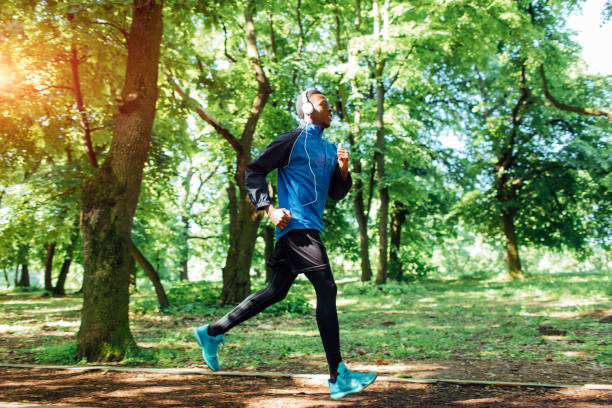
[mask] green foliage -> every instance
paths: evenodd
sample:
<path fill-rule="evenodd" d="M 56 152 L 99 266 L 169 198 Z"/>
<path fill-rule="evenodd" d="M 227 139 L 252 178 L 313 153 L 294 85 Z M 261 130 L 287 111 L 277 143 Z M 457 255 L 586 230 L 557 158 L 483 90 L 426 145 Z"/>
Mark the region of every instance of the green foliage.
<path fill-rule="evenodd" d="M 309 299 L 304 295 L 295 290 L 291 290 L 283 301 L 276 303 L 266 309 L 261 313 L 267 314 L 284 315 L 282 314 L 297 315 L 303 315 L 312 313 L 312 308 L 309 303 Z"/>
<path fill-rule="evenodd" d="M 359 22 L 355 1 L 341 0 L 324 4 L 302 0 L 298 14 L 295 2 L 255 1 L 252 10 L 261 62 L 274 90 L 258 121 L 250 153 L 254 157 L 279 134 L 297 125 L 294 109 L 296 95 L 306 87 L 321 88 L 333 105 L 336 118 L 325 134 L 332 143 L 342 142 L 362 164 L 362 172 L 352 178 L 363 183 L 370 242 L 377 242 L 379 188 L 388 186 L 392 201 L 410 209 L 403 227 L 399 254 L 407 281 L 435 274 L 432 255 L 465 229 L 496 241 L 502 236 L 500 211 L 517 208 L 515 227 L 521 251 L 537 246 L 569 251 L 587 259 L 597 247 L 609 247 L 612 194 L 610 120 L 555 109 L 545 95 L 538 69 L 543 64 L 551 94 L 567 105 L 609 109 L 611 78 L 582 72 L 578 49 L 564 25 L 568 10 L 580 6 L 580 2 L 560 0 L 551 2 L 467 1 L 378 2 L 379 7 L 388 7 L 389 20 L 381 19 L 376 37 L 373 4 L 362 1 Z M 81 87 L 99 164 L 104 160 L 109 147 L 125 64 L 125 35 L 130 23 L 130 2 L 68 4 L 8 0 L 0 11 L 0 68 L 12 86 L 0 83 L 0 268 L 10 270 L 21 260 L 40 266 L 46 243 L 57 242 L 57 258 L 80 260 L 81 247 L 75 234 L 82 186 L 94 170 L 86 160 L 82 129 L 72 90 L 71 45 L 78 50 Z M 205 278 L 222 268 L 227 251 L 229 231 L 227 185 L 235 169 L 234 149 L 192 110 L 195 102 L 240 138 L 258 86 L 245 48 L 243 8 L 236 2 L 169 1 L 164 6 L 164 30 L 156 118 L 133 230 L 133 240 L 169 285 L 177 280 L 185 263 L 192 279 Z M 353 212 L 354 188 L 347 200 L 327 205 L 325 216 L 326 244 L 342 261 L 359 262 L 358 231 Z M 521 122 L 516 131 L 513 164 L 505 170 L 509 180 L 523 180 L 519 193 L 513 198 L 499 201 L 495 187 L 495 166 L 510 144 L 512 111 L 521 94 L 522 68 L 529 99 L 520 108 Z M 385 85 L 385 178 L 379 183 L 372 177 L 377 108 L 375 90 L 377 78 Z M 214 310 L 217 289 L 204 286 L 189 294 L 187 288 L 173 296 L 183 312 Z M 463 255 L 461 265 L 447 268 L 462 276 L 487 276 L 487 265 Z M 467 146 L 462 150 L 441 147 L 441 136 L 457 135 Z M 134 310 L 147 314 L 158 307 L 136 297 Z M 169 78 L 175 78 L 189 96 L 180 98 Z M 255 251 L 254 265 L 263 265 L 263 250 Z M 602 16 L 609 18 L 611 2 L 607 2 Z M 301 310 L 302 300 L 296 299 L 294 310 Z M 495 258 L 496 266 L 503 265 L 503 258 Z M 385 63 L 377 73 L 377 62 Z"/>
<path fill-rule="evenodd" d="M 25 287 L 17 287 L 11 288 L 11 292 L 16 293 L 34 293 L 41 292 L 41 289 L 40 287 L 32 286 L 29 286 Z M 42 292 L 43 293 L 45 293 L 46 292 Z"/>
<path fill-rule="evenodd" d="M 452 58 L 447 71 L 461 85 L 451 90 L 473 106 L 465 112 L 469 115 L 459 124 L 461 133 L 468 129 L 466 175 L 473 180 L 468 182 L 465 176 L 457 178 L 466 189 L 447 219 L 454 223 L 462 221 L 473 230 L 496 240 L 503 236 L 501 213 L 514 214 L 514 225 L 519 245 L 571 250 L 585 256 L 590 252 L 594 242 L 607 247 L 610 228 L 610 213 L 606 178 L 611 146 L 604 135 L 609 134 L 611 123 L 604 118 L 578 114 L 554 107 L 544 94 L 540 65 L 544 70 L 548 84 L 548 91 L 568 105 L 583 107 L 606 107 L 610 87 L 605 76 L 592 79 L 578 68 L 578 50 L 566 31 L 558 23 L 563 19 L 561 7 L 551 8 L 543 4 L 520 6 L 512 12 L 525 30 L 522 36 L 502 40 L 496 52 L 462 72 Z M 526 96 L 523 103 L 517 105 L 524 91 Z M 594 87 L 593 80 L 600 84 Z"/>
<path fill-rule="evenodd" d="M 418 250 L 422 248 L 417 247 L 407 246 L 400 255 L 400 261 L 402 264 L 402 270 L 401 280 L 409 282 L 417 280 L 423 280 L 438 269 L 429 261 L 431 257 Z M 426 251 L 426 248 L 422 249 Z"/>
<path fill-rule="evenodd" d="M 146 364 L 154 364 L 158 362 L 158 352 L 154 349 L 138 347 L 137 345 L 133 344 L 129 346 L 121 363 L 127 365 L 134 365 L 134 366 Z"/>
<path fill-rule="evenodd" d="M 165 312 L 175 314 L 194 313 L 209 313 L 211 308 L 219 303 L 220 286 L 216 283 L 205 281 L 192 282 L 188 281 L 179 281 L 171 287 L 166 289 L 166 292 L 170 306 Z M 148 296 L 133 296 L 130 308 L 133 312 L 141 314 L 153 314 L 159 312 L 159 304 L 156 298 Z"/>
<path fill-rule="evenodd" d="M 217 313 L 220 308 L 219 304 L 221 288 L 218 282 L 202 281 L 194 282 L 182 281 L 175 284 L 166 291 L 170 305 L 167 309 L 160 310 L 157 298 L 150 295 L 144 296 L 132 296 L 130 311 L 142 315 L 151 315 L 160 312 L 176 315 L 184 315 L 209 316 Z M 263 313 L 279 315 L 285 313 L 298 315 L 310 313 L 311 309 L 308 298 L 295 290 L 290 292 L 283 301 L 269 307 Z M 221 310 L 232 310 L 224 306 Z"/>
<path fill-rule="evenodd" d="M 346 296 L 375 297 L 382 295 L 403 296 L 418 294 L 422 289 L 420 286 L 416 285 L 407 284 L 399 282 L 389 282 L 383 285 L 377 285 L 372 282 L 360 282 L 347 285 L 343 288 L 343 294 Z"/>
<path fill-rule="evenodd" d="M 51 342 L 43 342 L 38 346 L 25 350 L 29 353 L 32 353 L 33 359 L 36 363 L 48 363 L 64 365 L 72 365 L 78 362 L 77 346 L 76 341 L 70 341 L 68 342 L 63 342 L 59 343 Z"/>

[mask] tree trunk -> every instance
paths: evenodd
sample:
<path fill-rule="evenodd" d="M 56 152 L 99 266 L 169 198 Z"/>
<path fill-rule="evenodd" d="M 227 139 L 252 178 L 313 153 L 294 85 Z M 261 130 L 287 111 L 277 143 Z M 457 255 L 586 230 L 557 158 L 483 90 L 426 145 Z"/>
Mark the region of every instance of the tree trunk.
<path fill-rule="evenodd" d="M 30 282 L 28 264 L 24 263 L 20 265 L 22 266 L 20 278 L 16 286 L 21 287 L 28 287 L 30 286 Z"/>
<path fill-rule="evenodd" d="M 53 289 L 53 296 L 65 296 L 65 284 L 71 263 L 73 259 L 74 250 L 76 246 L 79 235 L 79 219 L 76 219 L 71 235 L 70 243 L 67 249 L 65 258 L 61 268 L 60 273 L 57 279 L 55 287 Z"/>
<path fill-rule="evenodd" d="M 44 283 L 45 290 L 50 292 L 53 290 L 52 281 L 52 267 L 54 255 L 56 247 L 56 242 L 49 242 L 47 246 L 47 251 L 45 259 Z"/>
<path fill-rule="evenodd" d="M 23 245 L 18 245 L 17 262 L 17 268 L 15 278 L 15 287 L 29 287 L 30 283 L 28 267 L 28 263 L 29 245 Z M 19 273 L 19 268 L 21 265 L 21 273 Z"/>
<path fill-rule="evenodd" d="M 510 213 L 505 212 L 502 214 L 502 218 L 504 229 L 505 241 L 509 274 L 512 279 L 523 278 L 524 274 L 521 268 L 518 246 L 515 231 L 514 218 L 514 214 L 510 212 Z"/>
<path fill-rule="evenodd" d="M 270 95 L 273 91 L 266 76 L 258 53 L 253 16 L 255 1 L 248 1 L 244 8 L 245 25 L 244 26 L 246 41 L 247 54 L 252 66 L 255 78 L 258 84 L 257 93 L 251 105 L 249 115 L 240 138 L 236 137 L 222 124 L 213 117 L 200 106 L 193 106 L 200 117 L 213 126 L 218 133 L 229 143 L 236 153 L 236 168 L 234 178 L 235 185 L 230 181 L 228 192 L 230 199 L 230 243 L 225 265 L 223 269 L 223 279 L 224 285 L 221 297 L 222 304 L 237 303 L 244 299 L 250 292 L 250 279 L 249 275 L 256 235 L 261 216 L 257 215 L 252 218 L 253 207 L 246 193 L 245 182 L 245 174 L 246 166 L 251 158 L 250 152 L 253 138 L 257 123 Z M 174 85 L 181 96 L 186 97 L 185 93 L 175 80 Z M 239 197 L 237 206 L 235 191 L 237 185 L 239 189 Z M 233 211 L 237 207 L 238 212 Z"/>
<path fill-rule="evenodd" d="M 52 292 L 54 296 L 65 296 L 65 283 L 69 270 L 72 261 L 72 257 L 66 257 L 63 263 L 55 286 Z"/>
<path fill-rule="evenodd" d="M 375 154 L 375 160 L 377 167 L 377 182 L 379 186 L 380 202 L 378 231 L 379 233 L 379 252 L 377 272 L 375 283 L 382 284 L 386 282 L 388 272 L 387 267 L 388 241 L 387 237 L 388 227 L 388 219 L 389 197 L 388 187 L 384 186 L 385 180 L 384 151 L 385 151 L 384 128 L 384 123 L 383 119 L 384 113 L 384 90 L 382 80 L 383 63 L 379 61 L 377 88 L 377 101 L 376 124 L 377 133 L 376 142 L 377 151 Z"/>
<path fill-rule="evenodd" d="M 399 257 L 399 255 L 401 244 L 401 235 L 402 227 L 405 222 L 407 212 L 402 204 L 396 202 L 394 211 L 392 212 L 391 221 L 391 231 L 390 242 L 391 240 L 390 252 L 389 277 L 397 281 L 401 280 L 403 271 L 402 268 L 402 263 Z"/>
<path fill-rule="evenodd" d="M 10 282 L 8 274 L 6 268 L 3 268 L 3 272 L 6 283 L 6 287 L 9 288 L 10 286 Z"/>
<path fill-rule="evenodd" d="M 134 0 L 132 22 L 129 35 L 126 77 L 118 114 L 115 118 L 115 127 L 110 149 L 106 160 L 96 173 L 86 182 L 82 194 L 81 229 L 84 274 L 83 289 L 83 306 L 80 330 L 77 335 L 78 353 L 89 361 L 110 361 L 122 359 L 128 347 L 134 343 L 129 326 L 129 279 L 135 265 L 129 251 L 134 213 L 138 202 L 144 165 L 148 154 L 157 98 L 157 79 L 162 29 L 162 1 Z"/>
<path fill-rule="evenodd" d="M 381 48 L 381 35 L 384 35 L 385 26 L 381 32 L 381 23 L 386 11 L 387 3 L 384 8 L 379 6 L 378 1 L 373 1 L 374 27 L 374 36 L 379 43 L 376 52 L 376 70 L 375 74 L 376 82 L 377 106 L 376 117 L 376 146 L 377 150 L 374 156 L 377 167 L 377 181 L 379 189 L 380 204 L 378 230 L 379 234 L 379 251 L 377 273 L 375 281 L 376 284 L 382 284 L 386 282 L 388 272 L 387 268 L 388 260 L 388 241 L 387 237 L 388 227 L 388 219 L 389 197 L 388 187 L 385 186 L 385 168 L 384 164 L 385 154 L 384 125 L 384 94 L 385 92 L 383 80 L 384 69 L 385 63 Z"/>
<path fill-rule="evenodd" d="M 270 258 L 274 248 L 275 228 L 270 225 L 266 225 L 263 229 L 263 236 L 265 244 L 264 256 L 265 260 L 266 278 L 266 282 L 270 282 L 272 277 L 272 269 L 269 267 L 267 262 Z"/>
<path fill-rule="evenodd" d="M 236 187 L 235 183 L 230 179 L 226 191 L 228 195 L 228 201 L 229 223 L 229 231 L 231 237 L 236 234 L 237 223 L 238 211 L 238 205 L 236 197 Z"/>
<path fill-rule="evenodd" d="M 261 219 L 261 215 L 257 215 L 254 221 L 251 216 L 253 207 L 246 193 L 245 189 L 240 189 L 245 193 L 241 195 L 239 202 L 239 207 L 234 228 L 234 233 L 230 235 L 230 244 L 223 272 L 223 288 L 221 296 L 221 304 L 235 304 L 240 302 L 250 294 L 250 271 L 254 249 L 254 244 L 257 237 L 257 231 Z"/>
<path fill-rule="evenodd" d="M 355 215 L 358 223 L 360 242 L 361 270 L 361 281 L 370 281 L 372 274 L 369 253 L 369 240 L 367 230 L 367 217 L 364 210 L 363 187 L 363 183 L 360 177 L 362 171 L 361 160 L 354 155 L 352 161 L 352 171 L 355 175 L 355 185 L 353 198 Z M 341 99 L 339 97 L 340 109 L 337 109 L 339 115 L 345 122 L 348 128 L 353 130 L 348 132 L 348 137 L 351 147 L 359 146 L 355 140 L 359 140 L 362 99 L 355 100 L 354 114 L 351 122 L 348 106 L 347 90 L 344 81 L 338 83 Z M 336 34 L 336 45 L 342 62 L 346 62 L 347 58 L 345 54 L 346 50 L 341 40 L 341 34 L 340 13 L 336 1 L 334 1 L 334 7 Z M 354 77 L 351 82 L 352 90 L 357 93 L 357 82 Z M 355 26 L 355 30 L 358 31 L 360 22 L 356 17 Z M 355 55 L 349 55 L 348 60 L 355 58 Z M 359 3 L 355 6 L 359 9 Z M 350 42 L 350 38 L 346 41 Z"/>
<path fill-rule="evenodd" d="M 135 245 L 131 240 L 128 244 L 130 252 L 132 256 L 139 264 L 145 272 L 151 281 L 154 286 L 159 303 L 162 308 L 166 308 L 169 307 L 169 302 L 162 284 L 158 273 L 152 265 Z"/>
<path fill-rule="evenodd" d="M 223 286 L 221 297 L 221 304 L 233 304 L 238 303 L 250 294 L 250 270 L 258 226 L 260 217 L 258 217 L 255 224 L 251 218 L 253 210 L 245 190 L 240 188 L 238 194 L 245 192 L 245 196 L 237 200 L 236 183 L 230 179 L 227 190 L 229 206 L 230 243 L 223 272 Z M 237 170 L 235 178 L 238 178 L 241 173 L 243 178 L 245 169 L 241 171 Z M 238 160 L 237 167 L 246 166 L 243 160 Z M 244 186 L 244 181 L 238 181 Z"/>
<path fill-rule="evenodd" d="M 266 274 L 266 282 L 270 282 L 272 278 L 272 269 L 268 265 L 268 261 L 272 254 L 274 248 L 275 242 L 275 228 L 272 224 L 268 224 L 263 228 L 263 232 L 262 234 L 264 241 L 265 246 L 264 251 L 264 258 Z M 273 184 L 268 182 L 268 188 L 269 196 L 271 200 L 275 200 L 276 194 L 276 190 Z"/>
<path fill-rule="evenodd" d="M 356 175 L 355 180 L 354 198 L 353 199 L 355 216 L 358 224 L 360 244 L 361 274 L 361 281 L 370 281 L 372 276 L 372 271 L 369 251 L 368 218 L 369 218 L 365 209 L 363 192 L 364 185 L 360 177 L 362 170 L 361 160 L 357 158 L 352 159 L 353 171 Z M 356 106 L 353 124 L 355 129 L 349 135 L 351 146 L 357 146 L 354 139 L 359 139 L 360 117 L 360 113 L 361 103 Z M 354 81 L 353 86 L 356 90 L 356 84 Z"/>
<path fill-rule="evenodd" d="M 189 221 L 187 217 L 183 216 L 182 218 L 183 226 L 183 246 L 181 252 L 181 258 L 180 265 L 181 263 L 180 276 L 180 280 L 189 281 L 188 272 L 189 248 Z"/>
<path fill-rule="evenodd" d="M 191 188 L 191 181 L 195 171 L 194 167 L 191 163 L 183 182 L 183 186 L 185 191 L 185 196 L 182 205 L 182 212 L 181 221 L 183 226 L 182 235 L 182 246 L 180 249 L 181 257 L 180 262 L 181 266 L 180 273 L 180 280 L 189 280 L 188 273 L 189 249 L 189 245 L 190 227 L 189 222 L 192 209 L 203 183 L 201 183 L 197 194 L 193 197 L 193 201 L 190 200 Z"/>
<path fill-rule="evenodd" d="M 234 224 L 230 229 L 234 231 L 230 238 L 230 244 L 223 272 L 223 288 L 221 296 L 221 304 L 237 304 L 250 294 L 250 269 L 258 227 L 261 220 L 261 214 L 255 214 L 254 208 L 247 194 L 245 183 L 246 166 L 251 160 L 250 154 L 253 138 L 258 120 L 272 91 L 259 57 L 253 20 L 254 2 L 250 0 L 244 9 L 247 53 L 252 65 L 253 71 L 258 84 L 258 91 L 252 103 L 250 112 L 239 142 L 240 148 L 236 149 L 236 170 L 234 179 L 239 192 L 238 201 L 238 211 Z"/>
<path fill-rule="evenodd" d="M 507 258 L 509 270 L 509 274 L 512 279 L 519 278 L 524 276 L 521 267 L 515 230 L 514 219 L 519 210 L 518 207 L 509 204 L 516 199 L 522 184 L 522 179 L 509 176 L 511 170 L 514 165 L 516 159 L 514 149 L 520 132 L 519 127 L 522 120 L 521 108 L 527 103 L 529 95 L 525 77 L 525 65 L 521 66 L 521 96 L 513 108 L 511 117 L 512 121 L 512 127 L 505 148 L 498 157 L 495 167 L 495 181 L 496 197 L 502 206 L 501 214 L 504 231 L 507 254 Z"/>
<path fill-rule="evenodd" d="M 180 279 L 181 280 L 187 281 L 189 280 L 188 275 L 188 260 L 186 259 L 182 259 L 184 260 L 181 260 Z"/>

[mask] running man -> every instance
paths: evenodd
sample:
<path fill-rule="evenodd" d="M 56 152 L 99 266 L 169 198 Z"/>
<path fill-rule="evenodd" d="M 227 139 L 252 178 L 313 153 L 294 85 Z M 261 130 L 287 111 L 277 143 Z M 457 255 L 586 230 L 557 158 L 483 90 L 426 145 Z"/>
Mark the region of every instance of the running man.
<path fill-rule="evenodd" d="M 246 168 L 246 185 L 250 198 L 257 210 L 264 210 L 276 228 L 277 243 L 268 263 L 273 271 L 271 281 L 267 287 L 249 296 L 225 316 L 217 321 L 194 329 L 194 334 L 203 351 L 203 357 L 212 371 L 219 371 L 217 352 L 219 344 L 224 341 L 224 334 L 240 323 L 254 316 L 269 306 L 284 299 L 297 276 L 302 273 L 308 278 L 314 287 L 317 296 L 316 319 L 330 371 L 329 387 L 331 398 L 338 399 L 348 394 L 361 391 L 375 380 L 376 372 L 363 373 L 350 371 L 342 361 L 340 350 L 339 327 L 336 306 L 337 289 L 324 245 L 320 237 L 323 227 L 322 217 L 327 195 L 338 201 L 346 196 L 352 185 L 352 180 L 348 170 L 349 152 L 340 145 L 337 147 L 323 139 L 323 130 L 331 125 L 332 111 L 325 97 L 317 90 L 311 89 L 301 93 L 296 102 L 297 115 L 304 121 L 301 126 L 281 135 L 268 146 L 259 157 L 251 162 Z M 268 193 L 266 174 L 278 168 L 278 188 L 279 208 L 274 208 Z"/>

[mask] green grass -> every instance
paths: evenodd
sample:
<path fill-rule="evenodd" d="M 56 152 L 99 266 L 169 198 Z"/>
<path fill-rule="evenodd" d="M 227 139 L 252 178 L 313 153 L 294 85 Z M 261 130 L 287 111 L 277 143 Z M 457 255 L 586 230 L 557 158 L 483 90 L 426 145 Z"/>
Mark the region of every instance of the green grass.
<path fill-rule="evenodd" d="M 612 326 L 603 319 L 612 313 L 612 279 L 604 273 L 568 273 L 532 276 L 525 280 L 511 282 L 473 279 L 435 280 L 405 284 L 390 283 L 382 286 L 354 281 L 338 281 L 338 306 L 343 356 L 349 361 L 398 363 L 407 360 L 447 359 L 464 357 L 582 363 L 612 366 Z M 231 331 L 219 353 L 225 369 L 265 369 L 274 366 L 308 366 L 315 370 L 325 369 L 325 359 L 316 324 L 314 291 L 306 279 L 302 277 L 296 281 L 287 299 Z M 217 307 L 221 284 L 217 282 L 180 283 L 167 291 L 172 307 L 160 311 L 154 293 L 138 293 L 131 297 L 132 332 L 139 346 L 130 350 L 122 363 L 134 365 L 181 366 L 201 363 L 201 351 L 192 339 L 191 328 L 222 317 L 231 307 Z M 0 292 L 0 314 L 3 336 L 0 340 L 0 358 L 4 361 L 39 362 L 70 364 L 77 363 L 75 340 L 82 299 L 78 297 L 58 298 L 44 297 L 42 292 Z M 253 285 L 254 291 L 264 284 L 259 282 Z"/>
<path fill-rule="evenodd" d="M 58 342 L 54 342 L 52 338 L 51 341 L 45 341 L 41 342 L 41 345 L 28 348 L 27 352 L 32 354 L 34 362 L 39 363 L 48 363 L 68 365 L 72 365 L 78 363 L 76 341 Z"/>

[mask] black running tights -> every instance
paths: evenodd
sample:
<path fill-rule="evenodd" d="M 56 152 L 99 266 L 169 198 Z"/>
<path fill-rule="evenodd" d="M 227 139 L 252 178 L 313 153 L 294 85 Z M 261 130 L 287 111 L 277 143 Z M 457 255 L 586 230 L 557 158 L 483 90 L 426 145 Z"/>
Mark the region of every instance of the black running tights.
<path fill-rule="evenodd" d="M 330 267 L 323 269 L 304 273 L 314 287 L 317 298 L 316 317 L 319 330 L 329 367 L 333 382 L 337 374 L 337 368 L 342 359 L 341 358 L 339 339 L 339 327 L 336 306 L 336 299 L 337 289 Z M 296 278 L 289 270 L 276 270 L 268 286 L 249 296 L 223 317 L 209 326 L 209 334 L 214 336 L 225 333 L 235 326 L 254 316 L 271 305 L 284 299 Z"/>

